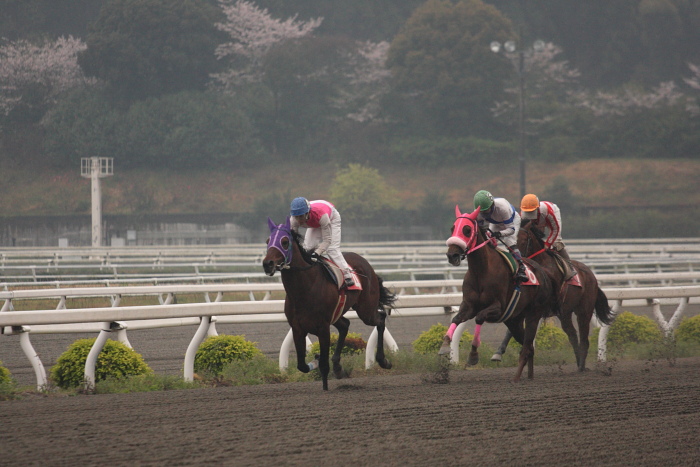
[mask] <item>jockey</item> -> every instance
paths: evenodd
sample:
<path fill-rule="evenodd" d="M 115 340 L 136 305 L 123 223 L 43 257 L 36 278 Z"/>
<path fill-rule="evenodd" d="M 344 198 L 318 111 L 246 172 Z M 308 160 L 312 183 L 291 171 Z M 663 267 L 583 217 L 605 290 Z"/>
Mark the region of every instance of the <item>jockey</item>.
<path fill-rule="evenodd" d="M 304 248 L 308 251 L 314 249 L 313 254 L 319 256 L 326 253 L 342 271 L 345 284 L 349 288 L 355 285 L 350 268 L 340 250 L 341 230 L 341 216 L 331 203 L 323 200 L 317 200 L 309 202 L 306 198 L 298 197 L 291 202 L 290 221 L 291 228 L 297 232 L 300 226 L 307 228 L 304 241 Z"/>
<path fill-rule="evenodd" d="M 553 249 L 568 261 L 570 261 L 569 255 L 565 248 L 561 235 L 561 217 L 560 210 L 556 204 L 546 201 L 540 201 L 536 195 L 532 194 L 526 194 L 521 201 L 521 217 L 525 220 L 529 220 L 540 230 L 545 234 L 544 243 L 546 249 Z"/>
<path fill-rule="evenodd" d="M 474 208 L 480 210 L 477 219 L 479 226 L 482 227 L 488 222 L 488 228 L 494 238 L 500 239 L 507 247 L 518 264 L 518 269 L 515 276 L 516 282 L 524 282 L 528 280 L 520 251 L 517 246 L 517 234 L 520 228 L 521 218 L 515 208 L 505 198 L 494 198 L 490 192 L 483 190 L 479 190 L 474 197 Z"/>

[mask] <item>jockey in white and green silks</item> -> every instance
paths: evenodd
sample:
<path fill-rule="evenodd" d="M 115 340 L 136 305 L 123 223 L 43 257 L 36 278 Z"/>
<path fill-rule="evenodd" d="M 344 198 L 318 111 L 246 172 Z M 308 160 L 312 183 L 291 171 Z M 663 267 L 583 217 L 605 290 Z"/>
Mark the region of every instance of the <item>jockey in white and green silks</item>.
<path fill-rule="evenodd" d="M 488 221 L 488 229 L 495 238 L 499 239 L 506 245 L 518 264 L 518 269 L 516 273 L 516 281 L 524 282 L 527 281 L 527 277 L 520 252 L 517 246 L 517 236 L 521 222 L 521 217 L 515 208 L 505 198 L 494 198 L 491 193 L 485 190 L 479 190 L 474 197 L 474 208 L 479 210 L 477 220 L 480 227 L 484 227 Z"/>
<path fill-rule="evenodd" d="M 290 217 L 290 226 L 296 232 L 300 226 L 307 228 L 304 241 L 304 250 L 313 251 L 318 257 L 325 253 L 342 271 L 346 287 L 351 287 L 355 285 L 350 268 L 340 250 L 341 230 L 341 216 L 334 206 L 330 202 L 322 200 L 309 201 L 302 197 L 297 197 L 291 202 Z"/>

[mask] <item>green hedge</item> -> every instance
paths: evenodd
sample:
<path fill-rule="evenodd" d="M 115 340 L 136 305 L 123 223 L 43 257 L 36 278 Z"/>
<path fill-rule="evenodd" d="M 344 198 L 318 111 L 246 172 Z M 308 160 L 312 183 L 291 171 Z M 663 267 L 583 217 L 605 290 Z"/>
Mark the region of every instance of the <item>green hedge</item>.
<path fill-rule="evenodd" d="M 151 369 L 144 361 L 142 356 L 121 342 L 108 339 L 98 357 L 95 370 L 95 381 L 102 381 L 109 377 L 120 378 L 151 373 Z M 85 364 L 89 353 L 97 338 L 77 340 L 60 356 L 51 370 L 51 380 L 61 388 L 77 387 L 84 383 Z"/>
<path fill-rule="evenodd" d="M 341 355 L 352 355 L 361 354 L 366 348 L 366 344 L 360 333 L 348 333 L 345 340 L 344 345 L 341 351 Z M 318 341 L 313 343 L 308 352 L 307 355 L 313 356 L 320 353 L 320 345 Z M 331 354 L 333 353 L 337 344 L 338 336 L 337 332 L 330 335 L 330 342 L 331 346 L 330 349 Z"/>
<path fill-rule="evenodd" d="M 194 369 L 197 373 L 203 372 L 215 376 L 220 376 L 227 365 L 237 360 L 249 360 L 258 355 L 262 355 L 262 352 L 257 348 L 256 343 L 248 341 L 241 335 L 225 335 L 209 336 L 200 346 L 195 356 Z"/>
<path fill-rule="evenodd" d="M 700 344 L 700 315 L 690 318 L 686 318 L 682 320 L 675 333 L 675 338 L 679 341 L 696 343 Z"/>

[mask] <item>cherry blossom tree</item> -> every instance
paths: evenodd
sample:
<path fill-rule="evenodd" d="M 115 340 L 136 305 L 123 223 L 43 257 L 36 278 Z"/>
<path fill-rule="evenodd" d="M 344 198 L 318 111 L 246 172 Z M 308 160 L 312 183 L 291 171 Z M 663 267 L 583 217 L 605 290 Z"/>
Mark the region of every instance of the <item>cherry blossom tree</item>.
<path fill-rule="evenodd" d="M 700 66 L 696 65 L 692 63 L 687 64 L 694 75 L 694 76 L 690 78 L 684 78 L 684 80 L 692 89 L 700 91 Z M 700 104 L 697 97 L 691 97 L 688 101 L 686 107 L 689 113 L 693 116 L 700 116 Z"/>
<path fill-rule="evenodd" d="M 379 115 L 381 110 L 381 97 L 389 91 L 391 72 L 386 66 L 386 62 L 390 45 L 388 42 L 384 41 L 376 43 L 368 41 L 359 45 L 355 53 L 350 58 L 351 72 L 347 88 L 336 101 L 338 107 L 347 109 L 346 117 L 359 122 L 365 122 L 376 119 Z"/>
<path fill-rule="evenodd" d="M 53 104 L 60 93 L 72 88 L 93 84 L 95 80 L 85 78 L 77 62 L 77 54 L 86 49 L 86 45 L 79 39 L 70 36 L 60 38 L 55 41 L 38 45 L 24 40 L 6 43 L 0 46 L 0 113 L 7 115 L 14 109 L 22 105 L 38 105 L 46 108 Z"/>
<path fill-rule="evenodd" d="M 231 41 L 220 45 L 215 52 L 217 58 L 231 61 L 231 68 L 224 72 L 213 75 L 214 79 L 227 89 L 237 84 L 261 80 L 263 59 L 273 47 L 287 41 L 308 36 L 321 24 L 323 18 L 318 18 L 307 21 L 297 21 L 296 16 L 283 20 L 275 19 L 269 14 L 267 9 L 261 9 L 251 2 L 243 0 L 218 0 L 221 8 L 228 21 L 216 25 L 218 29 L 230 35 Z"/>

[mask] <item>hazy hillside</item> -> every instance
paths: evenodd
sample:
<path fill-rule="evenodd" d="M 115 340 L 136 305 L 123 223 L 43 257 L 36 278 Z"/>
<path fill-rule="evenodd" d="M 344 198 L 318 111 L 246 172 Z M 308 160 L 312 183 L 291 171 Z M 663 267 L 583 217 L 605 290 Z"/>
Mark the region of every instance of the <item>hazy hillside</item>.
<path fill-rule="evenodd" d="M 304 163 L 277 164 L 273 167 L 235 171 L 176 172 L 171 170 L 123 171 L 116 162 L 113 177 L 102 179 L 104 214 L 191 213 L 221 212 L 240 213 L 252 211 L 257 201 L 275 193 L 307 196 L 311 198 L 328 198 L 333 177 L 339 166 Z M 528 191 L 544 193 L 557 177 L 564 180 L 581 207 L 664 207 L 700 205 L 700 161 L 686 160 L 662 161 L 646 160 L 605 160 L 593 159 L 572 163 L 532 163 L 527 166 Z M 476 164 L 471 166 L 430 168 L 380 167 L 379 171 L 389 185 L 396 188 L 406 209 L 414 207 L 428 194 L 438 195 L 448 203 L 470 204 L 473 194 L 480 189 L 487 189 L 498 195 L 506 197 L 514 204 L 519 202 L 518 164 Z M 90 181 L 80 177 L 79 167 L 62 172 L 30 168 L 2 170 L 0 192 L 0 216 L 86 214 L 90 213 Z"/>

